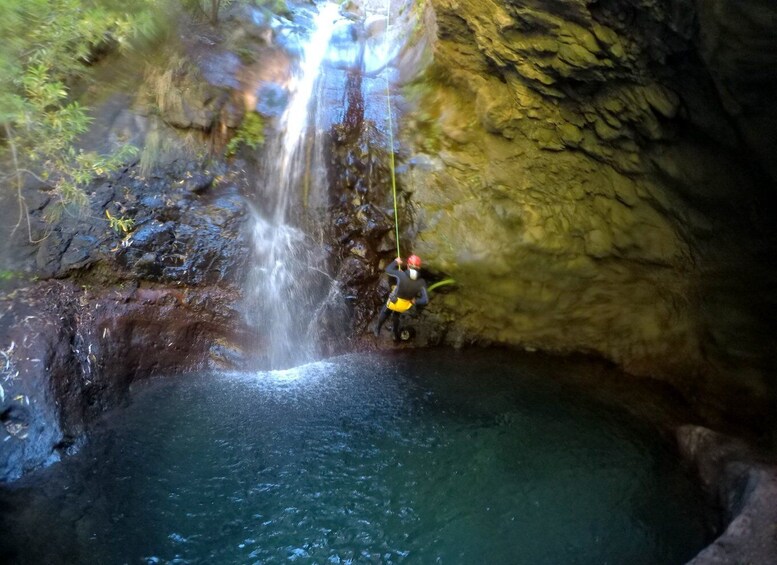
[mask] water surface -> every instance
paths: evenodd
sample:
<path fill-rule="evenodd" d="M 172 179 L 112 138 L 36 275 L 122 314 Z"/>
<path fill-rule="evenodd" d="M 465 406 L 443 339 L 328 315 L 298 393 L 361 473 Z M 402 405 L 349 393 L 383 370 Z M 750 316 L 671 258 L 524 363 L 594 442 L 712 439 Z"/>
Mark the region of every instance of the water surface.
<path fill-rule="evenodd" d="M 5 513 L 0 556 L 11 562 L 82 563 L 353 563 L 680 564 L 691 557 L 705 544 L 704 510 L 699 493 L 679 467 L 674 451 L 650 427 L 624 412 L 539 375 L 509 354 L 497 352 L 470 354 L 441 351 L 349 355 L 288 370 L 254 374 L 190 375 L 145 383 L 134 392 L 132 406 L 108 416 L 80 454 L 24 480 L 0 499 Z"/>

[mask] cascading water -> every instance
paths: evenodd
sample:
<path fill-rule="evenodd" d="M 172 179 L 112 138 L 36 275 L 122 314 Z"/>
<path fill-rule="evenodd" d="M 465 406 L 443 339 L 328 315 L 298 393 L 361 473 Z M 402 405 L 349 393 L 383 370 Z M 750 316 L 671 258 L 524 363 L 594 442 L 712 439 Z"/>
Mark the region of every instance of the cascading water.
<path fill-rule="evenodd" d="M 289 92 L 288 105 L 278 122 L 277 133 L 264 150 L 263 174 L 259 181 L 260 205 L 254 209 L 254 264 L 249 279 L 249 291 L 253 304 L 250 315 L 255 316 L 266 344 L 267 357 L 271 368 L 288 367 L 311 359 L 314 355 L 317 312 L 336 291 L 326 271 L 326 254 L 322 240 L 320 222 L 315 213 L 321 205 L 327 184 L 326 171 L 321 154 L 321 130 L 316 123 L 315 89 L 338 16 L 338 5 L 327 3 L 322 5 L 314 19 L 312 34 L 302 46 L 300 61 L 287 87 Z"/>
<path fill-rule="evenodd" d="M 262 174 L 257 183 L 258 203 L 254 210 L 254 264 L 249 278 L 250 316 L 257 320 L 270 368 L 286 368 L 313 360 L 316 355 L 317 336 L 323 327 L 343 328 L 344 301 L 328 272 L 329 253 L 324 242 L 328 196 L 327 165 L 324 156 L 325 137 L 334 125 L 369 120 L 382 130 L 386 121 L 385 85 L 391 69 L 389 62 L 397 56 L 399 43 L 394 34 L 385 28 L 386 14 L 367 15 L 361 23 L 340 14 L 340 6 L 328 1 L 319 5 L 307 38 L 297 39 L 298 27 L 280 30 L 281 40 L 299 53 L 299 61 L 288 84 L 281 87 L 288 92 L 287 106 L 277 121 L 274 135 L 263 150 Z"/>

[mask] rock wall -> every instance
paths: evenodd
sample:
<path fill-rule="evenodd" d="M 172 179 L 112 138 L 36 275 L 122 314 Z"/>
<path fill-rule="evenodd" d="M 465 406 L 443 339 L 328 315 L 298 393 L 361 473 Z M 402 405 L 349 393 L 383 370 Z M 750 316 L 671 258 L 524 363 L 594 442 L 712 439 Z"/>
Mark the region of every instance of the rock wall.
<path fill-rule="evenodd" d="M 458 280 L 458 291 L 435 298 L 429 316 L 442 330 L 431 338 L 458 343 L 506 343 L 547 350 L 596 352 L 633 372 L 671 379 L 689 396 L 737 411 L 745 401 L 748 415 L 762 414 L 775 383 L 769 371 L 774 359 L 761 333 L 774 312 L 773 272 L 761 261 L 774 242 L 773 234 L 763 231 L 772 183 L 759 157 L 777 137 L 773 133 L 758 144 L 759 129 L 744 116 L 731 116 L 731 101 L 719 93 L 733 84 L 740 86 L 737 101 L 747 98 L 741 69 L 717 62 L 736 60 L 736 36 L 713 31 L 708 19 L 718 23 L 735 7 L 726 2 L 702 3 L 698 16 L 690 2 L 611 0 L 599 2 L 430 0 L 419 4 L 422 29 L 408 47 L 405 60 L 425 60 L 416 51 L 431 53 L 421 74 L 404 67 L 405 93 L 411 103 L 403 131 L 406 149 L 401 183 L 411 201 L 413 251 L 425 257 L 432 272 L 448 274 Z M 761 89 L 772 79 L 771 54 L 752 59 Z M 776 10 L 754 1 L 738 11 L 762 22 Z M 753 22 L 736 30 L 766 32 L 767 24 Z M 750 293 L 747 280 L 764 292 L 761 298 L 742 299 Z M 752 102 L 749 115 L 762 115 L 761 107 Z M 760 43 L 751 35 L 748 48 Z"/>
<path fill-rule="evenodd" d="M 224 171 L 218 176 L 197 162 L 175 161 L 143 177 L 138 162 L 93 186 L 90 208 L 76 215 L 65 214 L 55 223 L 42 221 L 45 213 L 58 205 L 35 187 L 30 192 L 32 238 L 42 240 L 38 245 L 22 245 L 23 234 L 17 232 L 17 254 L 27 253 L 26 265 L 40 280 L 17 280 L 20 287 L 0 295 L 0 483 L 17 478 L 30 469 L 54 461 L 77 447 L 89 425 L 99 414 L 126 401 L 130 385 L 134 380 L 184 371 L 243 366 L 243 346 L 260 346 L 241 313 L 242 296 L 236 284 L 243 276 L 249 244 L 245 228 L 247 206 L 236 180 Z M 134 221 L 128 233 L 112 229 L 105 214 Z"/>
<path fill-rule="evenodd" d="M 55 461 L 77 449 L 92 421 L 104 411 L 121 405 L 128 400 L 129 386 L 136 380 L 186 371 L 232 367 L 241 360 L 240 343 L 246 343 L 246 335 L 234 320 L 239 318 L 239 297 L 234 290 L 210 286 L 177 290 L 169 287 L 132 284 L 88 290 L 70 282 L 50 281 L 17 290 L 11 295 L 0 299 L 0 339 L 5 346 L 0 358 L 0 483 L 19 478 L 24 472 Z"/>
<path fill-rule="evenodd" d="M 777 557 L 777 543 L 773 531 L 777 513 L 777 466 L 754 452 L 743 442 L 702 427 L 688 425 L 677 428 L 676 435 L 682 456 L 693 463 L 699 474 L 703 486 L 714 495 L 715 503 L 723 510 L 726 527 L 717 539 L 690 561 L 687 565 L 719 565 L 733 563 L 773 563 Z"/>
<path fill-rule="evenodd" d="M 774 103 L 774 95 L 777 90 L 777 36 L 774 31 L 777 26 L 777 8 L 768 0 L 721 0 L 703 1 L 697 0 L 695 4 L 699 21 L 699 35 L 696 42 L 700 54 L 709 70 L 723 105 L 734 121 L 749 149 L 754 152 L 773 179 L 777 179 L 777 164 L 773 159 L 777 146 L 777 107 Z"/>

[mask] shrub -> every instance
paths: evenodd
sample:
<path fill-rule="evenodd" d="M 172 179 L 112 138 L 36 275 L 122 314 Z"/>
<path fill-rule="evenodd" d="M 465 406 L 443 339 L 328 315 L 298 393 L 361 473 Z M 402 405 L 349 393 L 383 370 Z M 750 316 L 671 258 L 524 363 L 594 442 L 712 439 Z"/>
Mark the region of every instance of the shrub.
<path fill-rule="evenodd" d="M 263 145 L 265 141 L 265 137 L 264 133 L 265 123 L 261 115 L 256 112 L 250 112 L 244 118 L 234 137 L 230 141 L 227 146 L 227 155 L 234 155 L 241 146 L 245 145 L 254 150 Z"/>
<path fill-rule="evenodd" d="M 151 0 L 129 0 L 113 5 L 108 1 L 99 3 L 83 0 L 3 0 L 0 4 L 0 37 L 4 38 L 0 52 L 0 122 L 4 131 L 0 153 L 12 163 L 13 171 L 7 178 L 15 189 L 19 200 L 20 224 L 27 212 L 22 192 L 25 176 L 32 176 L 52 189 L 62 208 L 69 205 L 83 206 L 88 200 L 83 188 L 96 177 L 108 174 L 137 151 L 127 146 L 112 155 L 99 155 L 76 150 L 77 139 L 87 131 L 91 122 L 87 109 L 72 98 L 69 86 L 85 74 L 95 54 L 107 44 L 126 48 L 134 37 L 152 35 L 156 25 L 151 9 L 154 4 Z"/>

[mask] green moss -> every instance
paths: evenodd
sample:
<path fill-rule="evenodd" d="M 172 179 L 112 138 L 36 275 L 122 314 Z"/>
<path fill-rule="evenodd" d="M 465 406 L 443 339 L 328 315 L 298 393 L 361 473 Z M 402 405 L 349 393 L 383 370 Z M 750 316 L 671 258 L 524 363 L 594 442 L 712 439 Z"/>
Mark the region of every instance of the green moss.
<path fill-rule="evenodd" d="M 414 143 L 424 152 L 430 154 L 437 154 L 441 150 L 443 133 L 439 118 L 440 113 L 439 108 L 432 95 L 436 88 L 427 80 L 419 80 L 404 87 L 403 92 L 404 97 L 410 102 L 415 109 L 408 117 L 407 126 L 414 137 Z"/>
<path fill-rule="evenodd" d="M 265 123 L 263 117 L 259 114 L 255 112 L 250 112 L 244 118 L 234 137 L 230 141 L 227 146 L 227 155 L 230 156 L 235 154 L 243 144 L 254 150 L 262 146 L 265 141 L 265 133 L 264 135 Z"/>
<path fill-rule="evenodd" d="M 425 22 L 426 0 L 417 0 L 412 5 L 413 17 L 415 21 L 411 36 L 410 44 L 414 45 L 423 34 L 425 31 L 424 20 Z"/>

